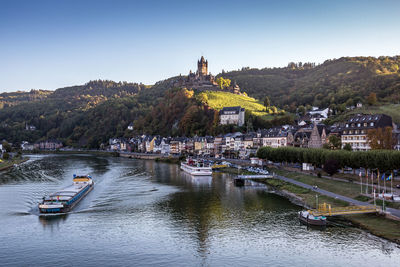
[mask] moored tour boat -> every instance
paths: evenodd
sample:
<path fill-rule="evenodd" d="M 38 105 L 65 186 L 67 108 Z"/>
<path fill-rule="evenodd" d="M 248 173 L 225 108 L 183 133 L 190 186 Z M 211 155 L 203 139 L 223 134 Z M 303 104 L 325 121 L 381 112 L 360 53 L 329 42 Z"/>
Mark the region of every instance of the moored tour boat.
<path fill-rule="evenodd" d="M 300 211 L 298 214 L 299 220 L 304 223 L 308 225 L 323 226 L 327 225 L 326 224 L 326 217 L 324 216 L 315 216 L 310 213 L 310 211 Z"/>
<path fill-rule="evenodd" d="M 93 189 L 94 183 L 91 177 L 87 175 L 83 176 L 78 176 L 74 175 L 73 184 L 67 187 L 48 196 L 43 197 L 42 202 L 38 205 L 40 213 L 46 214 L 53 213 L 65 213 L 71 211 L 73 207 L 79 203 L 89 192 Z"/>
<path fill-rule="evenodd" d="M 199 160 L 195 160 L 190 158 L 185 161 L 187 162 L 181 162 L 181 166 L 180 166 L 182 170 L 194 176 L 211 176 L 212 174 L 212 170 L 211 166 L 203 161 Z"/>

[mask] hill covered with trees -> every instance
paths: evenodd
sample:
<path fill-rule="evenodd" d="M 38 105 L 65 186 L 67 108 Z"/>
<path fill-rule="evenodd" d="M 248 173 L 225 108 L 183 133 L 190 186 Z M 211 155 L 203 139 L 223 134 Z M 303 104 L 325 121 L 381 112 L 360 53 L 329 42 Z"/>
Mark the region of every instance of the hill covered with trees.
<path fill-rule="evenodd" d="M 34 94 L 43 92 L 42 97 L 32 97 L 32 91 L 28 93 L 19 93 L 18 103 L 13 104 L 13 93 L 2 94 L 6 103 L 0 111 L 0 139 L 5 139 L 11 142 L 28 141 L 32 142 L 46 138 L 59 138 L 70 144 L 87 146 L 90 142 L 92 137 L 97 141 L 92 143 L 97 145 L 98 141 L 115 134 L 121 129 L 121 125 L 129 124 L 135 117 L 137 112 L 145 112 L 146 108 L 137 102 L 137 94 L 146 87 L 140 84 L 97 80 L 88 82 L 84 85 L 63 88 L 52 91 L 35 91 Z M 26 129 L 26 125 L 33 125 L 36 129 Z"/>
<path fill-rule="evenodd" d="M 376 93 L 379 101 L 393 103 L 398 103 L 400 100 L 400 56 L 393 57 L 345 57 L 333 60 L 328 60 L 319 66 L 312 63 L 289 63 L 287 67 L 283 68 L 272 68 L 256 69 L 244 68 L 238 71 L 224 72 L 219 75 L 236 81 L 240 87 L 244 89 L 249 95 L 261 100 L 268 95 L 272 104 L 293 112 L 299 105 L 312 105 L 322 107 L 337 106 L 342 104 L 351 105 L 359 101 L 365 102 L 371 92 Z"/>
<path fill-rule="evenodd" d="M 285 68 L 254 69 L 244 68 L 240 71 L 224 72 L 218 76 L 238 82 L 244 95 L 237 95 L 226 92 L 196 92 L 189 89 L 173 88 L 177 77 L 173 77 L 159 82 L 151 86 L 136 83 L 118 82 L 103 80 L 91 81 L 83 85 L 61 88 L 54 91 L 38 90 L 0 94 L 0 138 L 15 143 L 26 141 L 32 142 L 48 138 L 58 138 L 68 145 L 95 148 L 108 141 L 110 137 L 121 136 L 129 137 L 134 134 L 195 135 L 218 134 L 224 132 L 249 129 L 266 128 L 277 125 L 294 123 L 291 113 L 282 114 L 283 110 L 295 112 L 300 105 L 315 105 L 321 107 L 330 106 L 333 110 L 346 111 L 345 107 L 360 101 L 372 104 L 364 111 L 380 112 L 387 109 L 396 121 L 400 96 L 400 56 L 395 57 L 358 57 L 329 60 L 320 65 L 309 63 L 291 63 Z M 218 126 L 218 111 L 221 107 L 241 105 L 246 108 L 246 126 L 241 129 L 230 126 Z M 135 131 L 127 131 L 127 126 L 133 122 Z"/>

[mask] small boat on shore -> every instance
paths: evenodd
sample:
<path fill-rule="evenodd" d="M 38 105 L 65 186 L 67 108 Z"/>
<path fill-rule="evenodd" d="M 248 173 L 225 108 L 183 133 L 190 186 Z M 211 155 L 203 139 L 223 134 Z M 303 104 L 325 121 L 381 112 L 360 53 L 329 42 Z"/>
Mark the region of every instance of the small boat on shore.
<path fill-rule="evenodd" d="M 310 213 L 310 211 L 300 211 L 298 214 L 299 220 L 303 223 L 307 224 L 308 225 L 322 226 L 326 226 L 326 217 L 324 216 L 315 216 Z"/>
<path fill-rule="evenodd" d="M 194 176 L 211 176 L 212 174 L 212 170 L 211 166 L 203 161 L 189 158 L 184 162 L 181 162 L 181 166 L 180 166 L 182 170 Z"/>
<path fill-rule="evenodd" d="M 94 183 L 91 177 L 87 175 L 83 176 L 78 176 L 74 175 L 73 184 L 67 187 L 48 196 L 43 197 L 42 203 L 39 203 L 38 207 L 41 214 L 46 214 L 65 213 L 71 211 L 75 205 L 76 205 L 94 188 Z"/>

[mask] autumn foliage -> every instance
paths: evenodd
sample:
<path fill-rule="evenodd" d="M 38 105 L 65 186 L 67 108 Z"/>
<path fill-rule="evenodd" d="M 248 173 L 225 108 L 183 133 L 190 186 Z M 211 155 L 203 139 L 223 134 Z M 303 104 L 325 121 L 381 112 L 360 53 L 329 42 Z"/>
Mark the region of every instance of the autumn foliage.
<path fill-rule="evenodd" d="M 368 130 L 367 134 L 368 142 L 372 150 L 381 149 L 386 149 L 388 150 L 393 149 L 394 141 L 392 133 L 392 127 L 387 127 L 385 128 L 380 128 L 372 129 Z"/>

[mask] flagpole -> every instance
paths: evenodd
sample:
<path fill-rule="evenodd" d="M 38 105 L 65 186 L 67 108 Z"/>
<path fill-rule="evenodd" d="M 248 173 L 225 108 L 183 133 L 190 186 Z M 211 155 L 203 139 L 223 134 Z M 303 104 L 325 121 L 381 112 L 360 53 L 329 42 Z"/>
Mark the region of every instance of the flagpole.
<path fill-rule="evenodd" d="M 375 186 L 373 189 L 374 205 L 376 208 L 376 201 L 375 190 Z"/>
<path fill-rule="evenodd" d="M 393 199 L 393 186 L 392 188 L 393 180 L 393 170 L 391 173 L 391 187 L 392 201 Z"/>
<path fill-rule="evenodd" d="M 375 186 L 374 185 L 373 176 L 373 172 L 372 169 L 370 174 L 371 176 L 371 184 L 372 190 L 371 188 L 371 193 L 373 193 Z"/>
<path fill-rule="evenodd" d="M 378 188 L 378 196 L 379 198 L 380 190 L 380 177 L 379 168 L 377 171 Z"/>
<path fill-rule="evenodd" d="M 359 174 L 360 179 L 361 191 L 361 195 L 362 193 L 362 179 L 361 168 Z"/>
<path fill-rule="evenodd" d="M 368 192 L 368 170 L 366 167 L 365 171 L 366 177 L 366 191 L 365 191 L 367 196 Z"/>
<path fill-rule="evenodd" d="M 384 175 L 384 190 L 386 193 L 386 177 Z"/>

